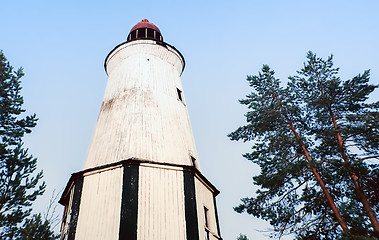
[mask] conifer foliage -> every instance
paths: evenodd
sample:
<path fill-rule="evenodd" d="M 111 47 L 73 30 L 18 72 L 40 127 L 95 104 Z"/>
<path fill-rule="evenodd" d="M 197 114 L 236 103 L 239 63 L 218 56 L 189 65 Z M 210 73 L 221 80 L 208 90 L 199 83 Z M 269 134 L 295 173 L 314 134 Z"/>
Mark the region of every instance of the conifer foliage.
<path fill-rule="evenodd" d="M 248 107 L 249 111 L 245 114 L 247 123 L 228 135 L 233 140 L 253 141 L 252 151 L 243 156 L 259 165 L 261 173 L 253 178 L 255 184 L 260 187 L 255 196 L 242 199 L 242 204 L 234 209 L 238 212 L 246 212 L 270 222 L 274 227 L 274 237 L 280 237 L 286 234 L 295 234 L 298 239 L 348 239 L 360 237 L 378 237 L 377 215 L 379 208 L 379 144 L 379 102 L 367 103 L 368 96 L 378 87 L 369 83 L 369 70 L 343 82 L 338 76 L 338 68 L 333 67 L 332 56 L 325 61 L 309 51 L 304 67 L 294 76 L 290 77 L 286 87 L 282 87 L 280 81 L 274 77 L 274 72 L 265 64 L 257 76 L 248 76 L 247 79 L 253 91 L 239 102 Z"/>
<path fill-rule="evenodd" d="M 31 213 L 31 205 L 38 195 L 43 194 L 45 187 L 45 183 L 41 181 L 43 171 L 35 173 L 36 169 L 37 159 L 28 153 L 28 149 L 23 148 L 23 140 L 24 135 L 30 133 L 32 128 L 36 126 L 37 119 L 35 114 L 27 116 L 25 116 L 25 111 L 22 107 L 23 103 L 23 98 L 20 94 L 21 86 L 20 78 L 24 75 L 22 68 L 15 71 L 5 57 L 2 51 L 0 51 L 0 239 L 28 239 L 22 231 L 24 225 L 24 233 L 28 229 L 36 229 L 35 225 L 43 222 L 36 214 L 32 219 L 27 219 Z M 42 238 L 46 240 L 51 238 Z M 32 238 L 35 239 L 43 239 L 41 238 Z"/>

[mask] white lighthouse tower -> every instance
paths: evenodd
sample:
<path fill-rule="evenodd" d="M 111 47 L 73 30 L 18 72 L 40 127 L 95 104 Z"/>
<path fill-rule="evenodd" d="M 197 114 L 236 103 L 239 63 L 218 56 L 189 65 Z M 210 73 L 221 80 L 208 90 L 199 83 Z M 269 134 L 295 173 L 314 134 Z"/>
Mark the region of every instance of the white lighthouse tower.
<path fill-rule="evenodd" d="M 105 69 L 109 77 L 95 131 L 83 170 L 72 175 L 60 200 L 65 207 L 61 230 L 61 239 L 74 240 L 186 240 L 221 239 L 217 214 L 215 197 L 219 192 L 201 173 L 180 77 L 185 65 L 183 56 L 172 46 L 164 42 L 160 31 L 155 25 L 144 19 L 132 28 L 125 42 L 114 48 L 108 55 L 105 61 Z"/>

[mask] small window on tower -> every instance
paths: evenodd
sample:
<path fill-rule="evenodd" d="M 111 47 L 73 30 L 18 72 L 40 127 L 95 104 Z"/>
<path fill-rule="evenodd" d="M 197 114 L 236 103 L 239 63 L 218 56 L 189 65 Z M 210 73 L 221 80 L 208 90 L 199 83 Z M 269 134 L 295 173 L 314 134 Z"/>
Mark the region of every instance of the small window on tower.
<path fill-rule="evenodd" d="M 210 238 L 209 223 L 209 219 L 208 221 L 209 215 L 208 217 L 209 213 L 209 209 L 208 208 L 204 206 L 204 213 L 205 227 L 204 225 L 205 229 L 205 240 L 209 240 Z"/>
<path fill-rule="evenodd" d="M 178 99 L 183 102 L 182 90 L 181 92 L 181 90 L 177 88 L 177 91 Z"/>
<path fill-rule="evenodd" d="M 190 157 L 192 162 L 193 166 L 196 167 L 196 158 L 191 155 Z"/>

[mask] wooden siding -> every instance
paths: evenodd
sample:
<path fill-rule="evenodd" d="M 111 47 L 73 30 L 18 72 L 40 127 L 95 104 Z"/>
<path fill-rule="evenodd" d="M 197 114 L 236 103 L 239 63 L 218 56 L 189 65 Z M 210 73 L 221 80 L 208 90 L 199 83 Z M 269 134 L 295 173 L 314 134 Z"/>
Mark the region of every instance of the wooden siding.
<path fill-rule="evenodd" d="M 138 211 L 138 224 L 137 231 L 139 240 L 164 240 L 162 239 L 182 240 L 186 239 L 185 224 L 184 201 L 183 173 L 181 168 L 171 167 L 165 167 L 149 164 L 141 164 L 140 169 Z"/>
<path fill-rule="evenodd" d="M 87 240 L 93 240 L 118 239 L 119 231 L 122 187 L 123 172 L 123 168 L 119 167 L 111 170 L 105 171 L 90 175 L 84 176 L 84 180 L 80 207 L 80 211 L 77 225 L 76 238 L 74 239 Z"/>
<path fill-rule="evenodd" d="M 138 40 L 119 45 L 107 56 L 106 69 L 109 77 L 97 123 L 83 171 L 77 173 L 72 176 L 60 202 L 68 205 L 73 201 L 70 197 L 70 185 L 79 177 L 83 177 L 83 183 L 75 239 L 84 240 L 110 240 L 122 238 L 129 233 L 120 224 L 128 226 L 133 224 L 134 238 L 141 240 L 186 240 L 185 173 L 191 176 L 192 196 L 197 196 L 191 209 L 196 209 L 192 215 L 198 220 L 192 232 L 196 239 L 205 239 L 204 205 L 208 210 L 209 216 L 207 229 L 212 233 L 209 239 L 220 239 L 218 235 L 214 197 L 219 191 L 199 172 L 198 163 L 190 158 L 198 159 L 180 77 L 184 66 L 184 60 L 178 51 L 167 45 L 148 40 Z M 124 200 L 129 198 L 124 181 L 135 182 L 138 175 L 138 201 L 131 207 Z M 138 169 L 138 174 L 132 179 L 124 179 L 123 168 L 130 165 Z M 129 218 L 129 207 L 136 211 L 137 205 L 137 220 Z M 199 230 L 197 235 L 197 225 Z"/>
<path fill-rule="evenodd" d="M 75 186 L 74 184 L 71 184 L 70 189 L 68 193 L 68 201 L 67 201 L 65 206 L 64 207 L 64 212 L 63 214 L 61 228 L 60 233 L 61 231 L 60 239 L 63 240 L 68 240 L 68 235 L 70 227 L 72 208 L 73 198 Z"/>
<path fill-rule="evenodd" d="M 210 240 L 215 240 L 220 239 L 218 232 L 217 220 L 216 215 L 216 208 L 214 199 L 214 195 L 210 188 L 209 188 L 201 181 L 197 178 L 195 178 L 196 200 L 197 205 L 198 217 L 199 229 L 200 239 L 205 239 L 205 232 L 206 228 L 204 206 L 209 210 L 207 215 L 208 219 L 208 225 L 207 229 L 209 230 L 210 234 L 209 233 Z"/>
<path fill-rule="evenodd" d="M 143 40 L 123 44 L 113 51 L 108 58 L 107 67 L 109 78 L 97 124 L 85 165 L 84 169 L 103 165 L 134 157 L 158 162 L 188 165 L 192 165 L 190 154 L 197 159 L 197 155 L 184 96 L 182 96 L 183 102 L 178 99 L 178 89 L 183 91 L 180 76 L 183 66 L 183 60 L 175 50 L 155 43 L 155 41 Z"/>

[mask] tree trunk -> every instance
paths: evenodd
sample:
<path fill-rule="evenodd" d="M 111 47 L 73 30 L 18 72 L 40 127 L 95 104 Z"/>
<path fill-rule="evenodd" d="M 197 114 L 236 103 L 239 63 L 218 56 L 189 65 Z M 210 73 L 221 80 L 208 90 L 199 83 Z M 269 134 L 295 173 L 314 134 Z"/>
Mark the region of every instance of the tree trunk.
<path fill-rule="evenodd" d="M 375 212 L 372 209 L 367 199 L 367 197 L 361 187 L 359 183 L 359 176 L 352 170 L 350 166 L 350 162 L 347 155 L 346 148 L 344 144 L 344 142 L 340 134 L 336 118 L 330 106 L 328 108 L 330 115 L 332 119 L 333 125 L 335 131 L 336 139 L 342 158 L 345 163 L 344 165 L 350 176 L 355 187 L 357 195 L 362 203 L 365 210 L 373 226 L 375 232 L 375 236 L 379 237 L 379 223 L 376 216 Z"/>
<path fill-rule="evenodd" d="M 337 220 L 344 232 L 348 232 L 348 228 L 346 223 L 342 216 L 341 215 L 330 193 L 329 192 L 316 168 L 313 166 L 312 159 L 305 145 L 301 140 L 292 122 L 289 118 L 289 117 L 285 115 L 285 117 L 287 120 L 290 126 L 290 128 L 294 135 L 296 140 L 300 146 L 303 152 L 303 153 L 307 160 L 312 172 L 320 186 L 325 196 L 327 201 Z"/>

